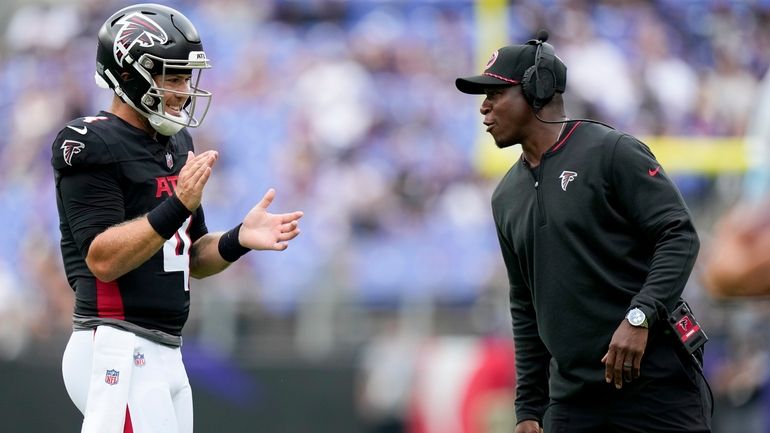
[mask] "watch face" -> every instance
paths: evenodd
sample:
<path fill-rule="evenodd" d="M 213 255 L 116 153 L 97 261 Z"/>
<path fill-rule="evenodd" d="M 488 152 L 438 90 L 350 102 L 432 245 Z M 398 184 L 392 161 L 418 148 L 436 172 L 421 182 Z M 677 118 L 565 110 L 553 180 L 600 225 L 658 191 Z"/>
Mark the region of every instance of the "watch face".
<path fill-rule="evenodd" d="M 644 313 L 640 309 L 637 308 L 630 310 L 627 317 L 631 325 L 636 326 L 641 326 L 644 321 L 646 317 Z"/>

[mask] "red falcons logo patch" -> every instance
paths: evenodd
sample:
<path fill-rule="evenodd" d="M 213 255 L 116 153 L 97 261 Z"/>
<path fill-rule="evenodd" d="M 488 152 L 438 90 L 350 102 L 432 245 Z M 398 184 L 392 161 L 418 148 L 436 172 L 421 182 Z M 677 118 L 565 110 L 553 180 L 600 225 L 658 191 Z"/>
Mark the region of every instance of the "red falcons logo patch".
<path fill-rule="evenodd" d="M 566 191 L 568 184 L 577 177 L 578 173 L 571 171 L 563 171 L 559 177 L 560 177 L 561 181 L 561 186 L 562 190 Z"/>
<path fill-rule="evenodd" d="M 116 35 L 113 47 L 114 57 L 117 63 L 122 67 L 124 58 L 137 43 L 141 46 L 146 48 L 154 45 L 156 41 L 162 44 L 168 42 L 168 37 L 165 31 L 154 21 L 139 12 L 135 12 L 121 18 L 117 24 L 121 26 Z"/>
<path fill-rule="evenodd" d="M 61 146 L 63 153 L 63 158 L 66 164 L 71 166 L 72 165 L 71 161 L 74 154 L 80 153 L 85 147 L 84 143 L 72 140 L 65 140 Z"/>

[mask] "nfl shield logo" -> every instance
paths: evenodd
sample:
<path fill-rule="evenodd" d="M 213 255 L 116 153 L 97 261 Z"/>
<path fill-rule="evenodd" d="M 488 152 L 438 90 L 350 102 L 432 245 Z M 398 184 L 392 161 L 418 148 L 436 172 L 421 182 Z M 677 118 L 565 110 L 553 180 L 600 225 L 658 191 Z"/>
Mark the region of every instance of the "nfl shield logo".
<path fill-rule="evenodd" d="M 134 362 L 135 366 L 141 367 L 145 365 L 145 359 L 144 354 L 138 352 L 134 354 Z"/>
<path fill-rule="evenodd" d="M 106 372 L 105 379 L 105 383 L 109 384 L 110 385 L 116 385 L 119 381 L 119 371 L 115 370 L 107 370 Z"/>
<path fill-rule="evenodd" d="M 173 159 L 171 154 L 169 153 L 168 153 L 165 155 L 167 167 L 170 169 L 173 167 Z"/>

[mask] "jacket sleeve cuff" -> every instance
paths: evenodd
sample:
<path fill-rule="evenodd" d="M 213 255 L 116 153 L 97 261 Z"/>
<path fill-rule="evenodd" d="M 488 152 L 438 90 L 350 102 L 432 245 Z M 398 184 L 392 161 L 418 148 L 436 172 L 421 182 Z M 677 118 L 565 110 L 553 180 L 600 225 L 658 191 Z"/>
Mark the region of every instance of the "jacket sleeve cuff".
<path fill-rule="evenodd" d="M 516 421 L 517 425 L 522 422 L 526 421 L 531 420 L 538 422 L 542 427 L 542 416 L 531 412 L 525 411 L 517 411 L 516 416 Z"/>

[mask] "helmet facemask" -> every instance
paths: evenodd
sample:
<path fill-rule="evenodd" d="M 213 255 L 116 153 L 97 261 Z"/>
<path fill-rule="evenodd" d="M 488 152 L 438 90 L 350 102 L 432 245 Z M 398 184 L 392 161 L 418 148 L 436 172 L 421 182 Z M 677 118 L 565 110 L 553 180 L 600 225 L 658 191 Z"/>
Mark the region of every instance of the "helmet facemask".
<path fill-rule="evenodd" d="M 210 64 L 203 51 L 191 51 L 188 60 L 165 59 L 149 54 L 143 54 L 134 66 L 141 76 L 150 83 L 150 87 L 145 94 L 141 97 L 139 111 L 146 116 L 155 130 L 164 135 L 173 135 L 184 127 L 197 127 L 201 124 L 209 109 L 211 98 L 211 93 L 199 87 L 202 70 L 210 68 Z M 177 74 L 190 75 L 189 87 L 185 90 L 167 88 L 163 87 L 167 76 Z M 178 115 L 173 114 L 166 111 L 166 102 L 167 94 L 187 98 Z M 160 74 L 152 76 L 149 71 L 153 69 L 160 64 Z"/>

